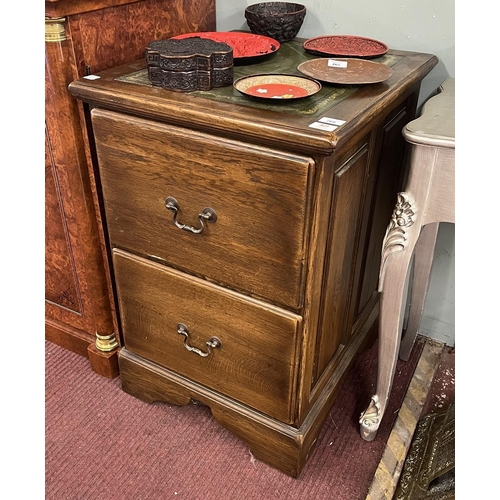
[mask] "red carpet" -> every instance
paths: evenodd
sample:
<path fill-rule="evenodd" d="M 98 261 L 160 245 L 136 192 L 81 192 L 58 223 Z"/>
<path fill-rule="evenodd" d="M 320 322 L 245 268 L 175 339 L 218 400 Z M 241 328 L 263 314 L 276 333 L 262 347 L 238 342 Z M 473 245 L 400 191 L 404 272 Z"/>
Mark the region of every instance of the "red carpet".
<path fill-rule="evenodd" d="M 377 361 L 376 345 L 360 355 L 350 372 L 323 428 L 315 450 L 299 478 L 293 479 L 254 459 L 247 446 L 219 425 L 211 416 L 209 408 L 198 404 L 176 407 L 161 403 L 147 404 L 121 391 L 119 378 L 110 380 L 93 373 L 87 359 L 46 341 L 46 478 L 46 500 L 156 500 L 177 499 L 200 500 L 267 500 L 292 499 L 364 500 L 424 344 L 417 343 L 408 363 L 398 362 L 391 401 L 376 439 L 368 444 L 359 437 L 358 419 L 374 390 Z"/>

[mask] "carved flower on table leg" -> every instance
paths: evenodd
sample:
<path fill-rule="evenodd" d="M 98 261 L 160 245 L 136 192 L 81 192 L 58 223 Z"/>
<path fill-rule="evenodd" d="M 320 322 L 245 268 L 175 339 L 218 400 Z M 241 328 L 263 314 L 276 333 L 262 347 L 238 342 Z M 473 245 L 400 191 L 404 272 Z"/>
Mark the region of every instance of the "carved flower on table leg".
<path fill-rule="evenodd" d="M 406 193 L 399 193 L 398 196 L 396 206 L 395 206 L 388 231 L 394 230 L 399 227 L 409 227 L 414 223 L 412 218 L 415 214 Z"/>
<path fill-rule="evenodd" d="M 385 235 L 382 251 L 382 263 L 379 278 L 379 292 L 383 287 L 383 280 L 385 273 L 388 258 L 393 252 L 402 250 L 406 247 L 407 241 L 407 229 L 414 224 L 413 218 L 415 215 L 411 202 L 406 192 L 398 193 L 397 200 L 390 222 Z"/>

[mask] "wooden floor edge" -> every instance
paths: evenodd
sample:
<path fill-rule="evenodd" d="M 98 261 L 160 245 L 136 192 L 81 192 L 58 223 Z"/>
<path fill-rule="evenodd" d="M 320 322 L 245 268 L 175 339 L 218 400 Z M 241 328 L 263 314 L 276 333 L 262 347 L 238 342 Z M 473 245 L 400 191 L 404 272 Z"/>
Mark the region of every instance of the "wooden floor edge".
<path fill-rule="evenodd" d="M 366 500 L 389 500 L 393 498 L 404 463 L 421 413 L 432 383 L 442 353 L 444 349 L 444 344 L 438 344 L 427 339 L 424 346 L 396 420 L 389 437 L 383 454 L 369 489 Z"/>

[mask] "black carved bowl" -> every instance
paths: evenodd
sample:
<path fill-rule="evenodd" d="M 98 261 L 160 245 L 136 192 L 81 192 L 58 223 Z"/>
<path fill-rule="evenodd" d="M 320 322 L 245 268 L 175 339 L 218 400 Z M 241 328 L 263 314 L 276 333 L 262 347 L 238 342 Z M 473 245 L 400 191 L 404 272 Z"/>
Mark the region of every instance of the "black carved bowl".
<path fill-rule="evenodd" d="M 300 4 L 285 2 L 264 2 L 248 6 L 245 10 L 245 17 L 248 25 L 252 33 L 268 36 L 280 42 L 285 42 L 295 38 L 303 23 L 306 13 L 306 7 Z"/>

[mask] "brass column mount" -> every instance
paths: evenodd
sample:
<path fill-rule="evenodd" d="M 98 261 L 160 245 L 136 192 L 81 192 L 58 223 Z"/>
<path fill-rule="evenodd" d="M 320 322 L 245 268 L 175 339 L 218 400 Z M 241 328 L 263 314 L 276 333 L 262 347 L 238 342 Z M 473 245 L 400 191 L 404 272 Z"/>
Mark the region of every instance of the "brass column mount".
<path fill-rule="evenodd" d="M 58 43 L 66 40 L 66 33 L 64 24 L 66 20 L 64 17 L 54 18 L 45 17 L 45 42 Z"/>
<path fill-rule="evenodd" d="M 109 352 L 120 346 L 117 341 L 114 333 L 108 335 L 101 335 L 96 332 L 96 341 L 95 345 L 98 350 L 104 352 Z"/>

